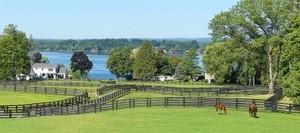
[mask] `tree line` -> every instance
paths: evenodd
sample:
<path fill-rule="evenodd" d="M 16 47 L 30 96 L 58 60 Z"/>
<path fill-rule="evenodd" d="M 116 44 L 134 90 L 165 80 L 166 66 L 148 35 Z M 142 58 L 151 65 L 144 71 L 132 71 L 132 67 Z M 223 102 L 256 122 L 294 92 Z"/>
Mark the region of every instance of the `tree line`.
<path fill-rule="evenodd" d="M 199 61 L 197 57 L 198 53 L 193 49 L 189 49 L 186 53 L 185 57 L 181 58 L 176 56 L 167 57 L 164 50 L 156 50 L 151 43 L 151 41 L 146 40 L 139 45 L 141 46 L 135 49 L 130 47 L 118 48 L 114 48 L 110 51 L 107 62 L 106 61 L 106 66 L 112 74 L 116 75 L 117 78 L 124 77 L 127 79 L 146 80 L 155 80 L 155 77 L 159 75 L 167 75 L 172 76 L 174 75 L 176 79 L 180 80 L 185 80 L 187 81 L 193 79 L 201 74 L 201 70 L 199 66 L 198 67 Z"/>
<path fill-rule="evenodd" d="M 223 83 L 233 83 L 254 85 L 259 84 L 269 84 L 269 93 L 273 93 L 273 85 L 279 85 L 283 88 L 284 94 L 292 99 L 296 103 L 300 103 L 300 79 L 300 56 L 299 52 L 300 48 L 300 29 L 299 31 L 300 21 L 299 15 L 300 13 L 300 0 L 242 0 L 227 11 L 218 14 L 209 22 L 209 27 L 212 31 L 211 35 L 213 39 L 213 43 L 207 47 L 203 57 L 204 66 L 206 71 L 214 75 L 216 82 Z"/>
<path fill-rule="evenodd" d="M 83 51 L 86 53 L 104 54 L 108 54 L 112 48 L 121 47 L 128 47 L 137 48 L 142 42 L 146 40 L 147 39 L 90 39 L 78 40 L 70 39 L 66 40 L 36 39 L 34 40 L 35 48 L 38 51 L 54 51 L 52 52 L 63 51 L 68 52 Z M 205 46 L 210 42 L 204 39 L 201 43 L 195 40 L 188 41 L 190 40 L 185 40 L 181 41 L 177 40 L 156 40 L 152 39 L 154 40 L 150 40 L 151 43 L 155 49 L 161 49 L 165 50 L 169 53 L 184 53 L 191 48 L 197 50 L 204 52 Z"/>

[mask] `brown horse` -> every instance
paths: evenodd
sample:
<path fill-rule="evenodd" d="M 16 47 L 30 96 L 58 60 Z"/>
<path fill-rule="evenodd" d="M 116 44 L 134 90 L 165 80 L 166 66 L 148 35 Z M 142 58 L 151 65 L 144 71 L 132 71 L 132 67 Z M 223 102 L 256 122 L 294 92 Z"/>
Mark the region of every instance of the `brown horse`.
<path fill-rule="evenodd" d="M 224 113 L 227 114 L 225 105 L 221 103 L 217 103 L 214 107 L 216 108 L 216 112 L 218 112 L 220 110 L 224 110 Z"/>
<path fill-rule="evenodd" d="M 255 103 L 251 103 L 249 106 L 249 115 L 251 115 L 251 117 L 259 118 L 257 116 L 257 107 Z"/>

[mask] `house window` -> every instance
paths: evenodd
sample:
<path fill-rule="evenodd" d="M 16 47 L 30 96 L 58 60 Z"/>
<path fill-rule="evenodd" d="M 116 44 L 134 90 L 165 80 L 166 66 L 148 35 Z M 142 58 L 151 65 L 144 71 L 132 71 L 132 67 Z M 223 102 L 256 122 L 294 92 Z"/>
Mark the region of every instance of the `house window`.
<path fill-rule="evenodd" d="M 53 68 L 48 68 L 48 71 L 53 71 Z"/>

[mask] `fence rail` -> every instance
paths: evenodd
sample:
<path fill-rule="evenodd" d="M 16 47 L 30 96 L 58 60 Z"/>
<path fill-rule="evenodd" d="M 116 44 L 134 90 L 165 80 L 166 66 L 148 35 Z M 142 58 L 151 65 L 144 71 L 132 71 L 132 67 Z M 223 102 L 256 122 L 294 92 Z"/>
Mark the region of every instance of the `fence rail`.
<path fill-rule="evenodd" d="M 0 85 L 28 85 L 26 86 L 31 85 L 41 85 L 46 86 L 44 85 L 51 86 L 72 86 L 89 87 L 100 87 L 110 84 L 110 82 L 103 82 L 99 81 L 98 83 L 96 82 L 76 82 L 72 81 L 74 82 L 69 81 L 68 83 L 68 81 L 60 82 L 56 81 L 58 82 L 52 81 L 53 82 L 41 81 L 35 81 L 31 82 L 27 81 L 2 81 L 1 83 L 0 81 Z"/>
<path fill-rule="evenodd" d="M 214 98 L 192 97 L 180 97 L 176 98 L 172 97 L 158 98 L 147 98 L 133 99 L 113 100 L 113 95 L 118 95 L 115 93 L 111 93 L 109 98 L 101 97 L 103 98 L 97 99 L 100 101 L 90 101 L 87 103 L 80 104 L 69 106 L 62 106 L 56 107 L 54 106 L 41 108 L 37 108 L 28 110 L 28 113 L 24 113 L 24 117 L 48 116 L 51 115 L 61 115 L 78 114 L 93 113 L 100 112 L 108 110 L 117 110 L 126 108 L 149 107 L 174 107 L 172 106 L 181 107 L 195 107 L 199 108 L 204 107 L 212 107 L 218 102 L 226 103 L 225 104 L 227 108 L 231 108 L 239 110 L 247 110 L 250 103 L 255 102 L 260 112 L 262 110 L 267 110 L 275 112 L 296 113 L 300 113 L 300 106 L 298 105 L 278 103 L 275 104 L 271 103 L 267 103 L 263 100 L 251 99 L 234 99 Z M 125 91 L 121 89 L 118 93 L 125 93 L 120 91 Z M 111 102 L 106 101 L 112 100 Z"/>
<path fill-rule="evenodd" d="M 230 86 L 219 88 L 188 88 L 168 87 L 160 86 L 140 85 L 114 85 L 112 86 L 105 86 L 101 88 L 97 89 L 97 94 L 103 94 L 107 91 L 110 91 L 117 88 L 129 89 L 132 91 L 156 92 L 166 94 L 173 94 L 195 96 L 199 96 L 203 95 L 207 96 L 214 95 L 218 96 L 220 94 L 226 94 L 224 95 L 233 94 L 267 94 L 268 92 L 268 87 L 266 86 L 246 86 L 242 87 L 234 86 Z M 276 92 L 281 89 L 277 88 L 273 90 Z"/>
<path fill-rule="evenodd" d="M 282 95 L 282 91 L 278 91 L 277 88 L 275 95 L 271 98 L 266 100 L 252 99 L 226 98 L 215 98 L 193 97 L 176 97 L 154 98 L 144 98 L 130 99 L 116 100 L 117 98 L 127 94 L 133 91 L 145 91 L 169 93 L 174 93 L 178 92 L 183 93 L 192 93 L 199 92 L 202 90 L 209 91 L 204 89 L 177 88 L 169 87 L 143 86 L 131 85 L 116 85 L 112 86 L 106 86 L 99 89 L 97 91 L 98 94 L 104 94 L 96 99 L 90 100 L 83 99 L 79 102 L 73 102 L 77 100 L 71 101 L 75 104 L 67 104 L 69 102 L 64 102 L 65 104 L 62 104 L 63 102 L 58 102 L 45 105 L 37 105 L 25 106 L 27 105 L 7 107 L 0 106 L 0 117 L 1 113 L 8 117 L 13 117 L 16 115 L 23 117 L 28 117 L 57 115 L 81 114 L 94 112 L 94 113 L 103 111 L 108 110 L 116 110 L 124 108 L 149 107 L 156 106 L 169 107 L 173 106 L 184 107 L 210 107 L 214 106 L 217 102 L 221 102 L 225 104 L 228 108 L 234 108 L 240 110 L 248 109 L 249 103 L 255 102 L 259 109 L 260 110 L 270 110 L 275 112 L 296 113 L 300 113 L 300 105 L 279 103 L 277 101 Z M 239 89 L 235 88 L 210 88 L 209 87 L 210 91 L 215 90 L 214 93 L 218 94 L 225 93 L 231 93 L 236 92 L 247 93 L 251 92 L 256 94 L 263 93 L 266 88 L 260 87 L 253 88 L 249 87 L 250 88 L 243 88 Z M 19 111 L 16 113 L 13 111 L 15 110 Z"/>
<path fill-rule="evenodd" d="M 87 92 L 87 91 L 92 92 L 96 92 L 95 90 L 91 90 L 85 89 L 86 90 L 78 89 L 61 88 L 53 87 L 55 88 L 51 87 L 33 86 L 28 86 L 26 85 L 22 86 L 20 85 L 16 87 L 9 85 L 3 85 L 3 87 L 0 87 L 0 90 L 5 90 L 17 92 L 33 93 L 44 94 L 61 95 L 70 95 L 74 96 L 77 95 L 81 95 Z"/>

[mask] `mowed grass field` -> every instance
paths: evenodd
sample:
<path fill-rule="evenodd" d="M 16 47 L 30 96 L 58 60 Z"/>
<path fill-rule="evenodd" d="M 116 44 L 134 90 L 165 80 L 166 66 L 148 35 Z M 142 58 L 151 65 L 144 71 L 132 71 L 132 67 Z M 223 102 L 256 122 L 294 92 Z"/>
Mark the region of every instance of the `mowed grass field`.
<path fill-rule="evenodd" d="M 254 118 L 249 116 L 247 111 L 240 111 L 229 108 L 228 111 L 228 115 L 217 114 L 213 108 L 196 108 L 192 107 L 188 108 L 176 107 L 170 107 L 166 108 L 162 107 L 152 107 L 150 108 L 142 108 L 126 109 L 79 115 L 57 116 L 40 117 L 30 118 L 6 119 L 0 119 L 0 132 L 18 133 L 19 132 L 28 132 L 32 133 L 39 132 L 48 133 L 46 132 L 57 133 L 97 133 L 101 132 L 110 133 L 158 133 L 197 133 L 201 132 L 206 133 L 214 133 L 218 132 L 223 133 L 227 132 L 232 133 L 240 132 L 245 133 L 272 133 L 295 132 L 299 131 L 300 114 L 293 114 L 277 113 L 259 110 L 258 115 L 261 118 Z"/>
<path fill-rule="evenodd" d="M 52 95 L 38 94 L 26 93 L 18 92 L 4 91 L 0 91 L 0 105 L 8 105 L 25 104 L 36 103 L 45 102 L 61 100 L 71 97 L 72 96 L 56 95 Z"/>
<path fill-rule="evenodd" d="M 140 98 L 149 98 L 172 97 L 190 97 L 187 95 L 183 95 L 183 96 L 176 94 L 177 95 L 169 94 L 156 93 L 148 92 L 130 92 L 130 93 L 118 99 Z M 273 95 L 268 94 L 264 95 L 253 95 L 235 94 L 230 94 L 226 95 L 224 94 L 217 96 L 216 95 L 206 96 L 202 94 L 202 95 L 199 96 L 202 97 L 219 98 L 237 98 L 254 99 L 266 99 L 272 96 Z M 196 95 L 191 95 L 191 97 L 199 97 Z"/>

